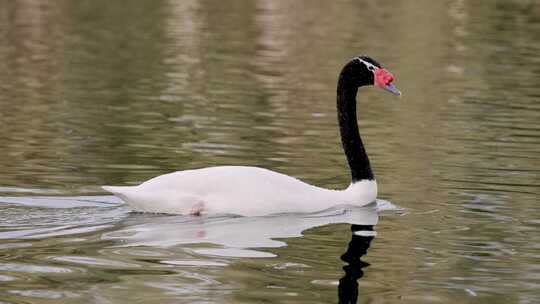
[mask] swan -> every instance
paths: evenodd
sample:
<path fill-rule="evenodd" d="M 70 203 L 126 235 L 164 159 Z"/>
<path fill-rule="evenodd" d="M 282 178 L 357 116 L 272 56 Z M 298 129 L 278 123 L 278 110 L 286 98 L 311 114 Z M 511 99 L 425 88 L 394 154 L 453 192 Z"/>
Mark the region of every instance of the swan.
<path fill-rule="evenodd" d="M 260 167 L 240 166 L 220 166 L 174 172 L 155 177 L 136 186 L 102 186 L 103 189 L 117 196 L 135 211 L 189 215 L 216 214 L 224 213 L 245 216 L 257 216 L 281 213 L 312 212 L 326 209 L 336 205 L 344 204 L 362 206 L 375 201 L 377 194 L 377 184 L 368 157 L 358 130 L 356 110 L 356 97 L 359 86 L 375 85 L 400 97 L 401 93 L 392 83 L 394 76 L 373 59 L 367 56 L 357 56 L 346 63 L 340 73 L 337 85 L 337 103 L 338 119 L 342 145 L 349 164 L 352 182 L 345 190 L 326 189 L 308 184 L 296 178 Z"/>

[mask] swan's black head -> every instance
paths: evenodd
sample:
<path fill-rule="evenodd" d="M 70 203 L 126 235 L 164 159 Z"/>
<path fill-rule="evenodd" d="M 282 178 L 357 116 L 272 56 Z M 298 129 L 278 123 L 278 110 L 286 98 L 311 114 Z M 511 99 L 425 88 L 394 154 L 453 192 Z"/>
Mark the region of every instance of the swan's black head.
<path fill-rule="evenodd" d="M 359 56 L 354 58 L 344 66 L 340 76 L 340 81 L 343 81 L 350 85 L 358 87 L 371 85 L 375 85 L 392 93 L 400 97 L 401 93 L 392 83 L 395 77 L 380 65 L 377 61 L 367 56 Z"/>

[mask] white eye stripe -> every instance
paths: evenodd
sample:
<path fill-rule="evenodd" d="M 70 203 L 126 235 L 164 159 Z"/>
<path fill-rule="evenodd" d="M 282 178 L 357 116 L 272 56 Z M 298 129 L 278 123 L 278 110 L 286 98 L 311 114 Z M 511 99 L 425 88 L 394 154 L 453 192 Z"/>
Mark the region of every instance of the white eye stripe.
<path fill-rule="evenodd" d="M 355 57 L 355 59 L 364 64 L 367 68 L 369 70 L 373 72 L 379 68 L 377 67 L 371 63 L 364 60 L 359 57 Z"/>

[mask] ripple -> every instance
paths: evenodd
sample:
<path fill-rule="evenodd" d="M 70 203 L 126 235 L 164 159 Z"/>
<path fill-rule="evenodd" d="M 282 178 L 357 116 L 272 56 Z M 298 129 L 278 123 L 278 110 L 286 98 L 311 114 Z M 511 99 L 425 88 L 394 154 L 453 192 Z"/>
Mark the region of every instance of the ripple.
<path fill-rule="evenodd" d="M 193 251 L 199 254 L 213 256 L 229 257 L 246 258 L 267 258 L 276 257 L 276 254 L 261 251 L 245 249 L 233 248 L 210 248 L 208 249 L 194 249 Z"/>
<path fill-rule="evenodd" d="M 30 243 L 6 243 L 4 244 L 0 244 L 0 250 L 4 249 L 8 249 L 23 248 L 30 247 L 33 245 Z M 0 234 L 1 236 L 1 232 Z"/>
<path fill-rule="evenodd" d="M 142 266 L 136 264 L 123 262 L 102 258 L 97 258 L 81 256 L 57 256 L 53 257 L 49 257 L 49 259 L 57 261 L 66 262 L 85 265 L 88 266 L 113 267 L 130 267 L 137 268 Z"/>
<path fill-rule="evenodd" d="M 93 207 L 117 206 L 123 203 L 117 198 L 113 196 L 79 196 L 75 197 L 59 196 L 39 197 L 41 196 L 29 196 L 13 197 L 5 196 L 0 198 L 0 202 L 3 203 L 15 204 L 25 206 L 52 208 L 70 208 Z"/>
<path fill-rule="evenodd" d="M 79 297 L 80 295 L 76 293 L 72 292 L 68 292 L 62 291 L 62 292 L 50 290 L 11 290 L 7 292 L 14 294 L 26 297 L 42 298 L 47 299 L 53 299 L 53 300 L 65 298 L 70 298 Z"/>
<path fill-rule="evenodd" d="M 204 260 L 162 260 L 161 263 L 165 264 L 183 266 L 192 266 L 196 267 L 205 266 L 219 266 L 221 267 L 228 266 L 228 263 Z"/>
<path fill-rule="evenodd" d="M 23 272 L 32 273 L 71 273 L 74 271 L 71 269 L 62 267 L 50 266 L 38 265 L 18 263 L 0 263 L 0 270 L 5 271 Z"/>
<path fill-rule="evenodd" d="M 312 280 L 311 283 L 315 285 L 330 286 L 338 286 L 339 282 L 335 280 Z"/>
<path fill-rule="evenodd" d="M 281 270 L 295 268 L 310 268 L 310 266 L 306 264 L 300 263 L 286 262 L 288 263 L 274 264 L 270 266 L 274 269 Z"/>
<path fill-rule="evenodd" d="M 4 282 L 15 281 L 16 279 L 15 277 L 4 275 L 0 275 L 0 282 Z"/>

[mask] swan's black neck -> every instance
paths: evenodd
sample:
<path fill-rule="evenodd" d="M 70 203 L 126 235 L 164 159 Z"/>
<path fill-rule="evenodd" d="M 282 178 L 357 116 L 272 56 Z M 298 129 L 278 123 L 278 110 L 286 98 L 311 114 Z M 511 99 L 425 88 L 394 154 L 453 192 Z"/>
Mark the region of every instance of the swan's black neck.
<path fill-rule="evenodd" d="M 344 151 L 346 155 L 351 172 L 353 183 L 362 180 L 374 180 L 374 175 L 358 129 L 356 110 L 356 98 L 358 87 L 349 76 L 350 76 L 345 69 L 340 75 L 337 90 L 337 102 L 338 118 L 342 143 Z"/>

